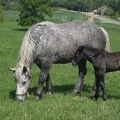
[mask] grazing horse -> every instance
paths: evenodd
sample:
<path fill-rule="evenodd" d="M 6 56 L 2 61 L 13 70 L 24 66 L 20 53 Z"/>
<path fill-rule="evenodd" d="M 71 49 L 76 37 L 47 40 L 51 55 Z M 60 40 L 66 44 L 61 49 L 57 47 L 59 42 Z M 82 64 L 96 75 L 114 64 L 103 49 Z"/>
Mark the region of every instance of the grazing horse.
<path fill-rule="evenodd" d="M 38 87 L 34 96 L 38 99 L 42 98 L 42 95 L 43 85 L 46 81 L 46 86 L 49 93 L 52 93 L 52 85 L 50 79 L 49 71 L 52 64 L 56 64 L 61 63 L 59 64 L 68 63 L 72 61 L 72 59 L 73 55 L 78 48 L 83 45 L 87 45 L 90 47 L 97 48 L 103 50 L 108 47 L 110 46 L 107 32 L 102 28 L 99 27 L 93 23 L 89 22 L 81 22 L 79 21 L 61 24 L 57 24 L 50 22 L 46 21 L 46 22 L 37 23 L 28 30 L 23 39 L 22 45 L 20 51 L 18 59 L 18 62 L 15 68 L 11 68 L 12 71 L 15 72 L 15 82 L 17 87 L 16 88 L 16 96 L 17 100 L 24 100 L 27 93 L 28 88 L 31 81 L 31 78 L 30 71 L 33 64 L 34 62 L 40 68 L 41 72 L 40 74 Z M 79 69 L 79 78 L 74 87 L 73 92 L 76 93 L 80 93 L 84 77 L 86 74 L 86 60 L 82 60 L 78 65 Z"/>
<path fill-rule="evenodd" d="M 99 95 L 99 88 L 100 86 L 103 94 L 103 100 L 107 100 L 107 96 L 106 93 L 104 80 L 105 78 L 105 74 L 106 72 L 110 72 L 120 70 L 120 52 L 109 53 L 103 50 L 99 50 L 94 48 L 91 48 L 83 46 L 81 47 L 80 47 L 76 50 L 72 63 L 74 65 L 78 64 L 82 59 L 85 59 L 92 63 L 95 71 L 96 82 L 93 89 L 92 94 L 91 96 L 96 98 L 94 99 L 98 99 Z"/>

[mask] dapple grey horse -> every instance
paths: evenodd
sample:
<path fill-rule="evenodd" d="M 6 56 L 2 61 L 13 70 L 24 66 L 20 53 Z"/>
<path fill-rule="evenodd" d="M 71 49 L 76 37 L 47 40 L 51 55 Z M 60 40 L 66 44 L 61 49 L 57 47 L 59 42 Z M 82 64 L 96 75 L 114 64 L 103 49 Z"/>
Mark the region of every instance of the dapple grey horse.
<path fill-rule="evenodd" d="M 50 79 L 49 71 L 52 64 L 56 64 L 61 63 L 59 64 L 68 63 L 72 61 L 72 59 L 73 55 L 78 48 L 79 46 L 86 45 L 93 48 L 97 48 L 103 50 L 108 47 L 110 47 L 108 36 L 107 32 L 102 28 L 99 27 L 93 23 L 89 22 L 82 22 L 78 21 L 74 22 L 60 24 L 56 24 L 51 22 L 46 21 L 46 22 L 37 23 L 28 30 L 23 39 L 22 45 L 20 51 L 18 59 L 18 62 L 15 68 L 11 68 L 12 71 L 15 72 L 16 96 L 17 100 L 24 100 L 27 93 L 28 88 L 31 81 L 31 77 L 30 72 L 33 63 L 36 63 L 39 68 L 40 68 L 41 72 L 40 74 L 38 87 L 35 96 L 38 99 L 42 98 L 42 93 L 43 85 L 46 81 L 46 86 L 49 93 L 52 93 L 52 85 Z M 78 80 L 75 85 L 73 91 L 75 93 L 80 93 L 82 89 L 83 80 L 85 75 L 86 75 L 86 60 L 83 60 L 85 61 L 81 61 L 78 65 L 79 69 L 79 76 Z"/>

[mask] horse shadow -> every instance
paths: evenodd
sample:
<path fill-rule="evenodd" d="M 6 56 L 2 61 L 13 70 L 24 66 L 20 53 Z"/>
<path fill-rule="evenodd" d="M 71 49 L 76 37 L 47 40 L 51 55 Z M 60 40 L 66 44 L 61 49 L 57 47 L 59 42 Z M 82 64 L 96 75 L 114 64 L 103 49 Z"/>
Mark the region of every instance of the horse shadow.
<path fill-rule="evenodd" d="M 73 90 L 74 85 L 70 84 L 72 85 L 59 85 L 53 86 L 53 94 L 56 93 L 60 93 L 64 95 L 69 94 L 67 93 L 72 93 L 72 88 Z M 92 86 L 88 85 L 84 85 L 82 91 L 83 92 L 91 94 L 90 93 L 92 89 Z M 108 100 L 111 99 L 115 99 L 120 100 L 120 96 L 118 95 L 114 95 L 108 94 L 107 96 Z M 37 87 L 32 87 L 34 88 L 29 88 L 28 92 L 29 90 L 29 94 L 31 94 L 35 95 L 35 93 L 37 89 Z M 13 90 L 11 91 L 10 91 L 9 95 L 10 99 L 15 99 L 15 92 L 17 91 Z M 47 93 L 46 87 L 44 85 L 43 90 L 43 92 Z"/>
<path fill-rule="evenodd" d="M 15 92 L 17 91 L 13 90 L 9 92 L 9 95 L 10 99 L 14 99 L 15 101 Z"/>
<path fill-rule="evenodd" d="M 72 93 L 72 88 L 73 90 L 74 85 L 70 84 L 72 85 L 59 85 L 53 86 L 53 94 L 56 93 L 60 93 L 65 95 L 69 93 Z M 37 87 L 32 87 L 34 88 L 30 88 L 28 89 L 29 93 L 30 94 L 34 94 L 34 96 L 37 89 Z M 16 97 L 15 92 L 17 91 L 13 90 L 11 92 L 10 90 L 9 96 L 11 99 L 15 99 L 15 95 Z M 85 92 L 90 92 L 90 90 L 91 86 L 87 85 L 84 85 L 83 90 Z M 43 92 L 47 93 L 46 86 L 43 87 Z"/>
<path fill-rule="evenodd" d="M 17 29 L 17 28 L 12 30 L 17 31 L 27 31 L 29 29 L 27 28 L 19 28 Z"/>

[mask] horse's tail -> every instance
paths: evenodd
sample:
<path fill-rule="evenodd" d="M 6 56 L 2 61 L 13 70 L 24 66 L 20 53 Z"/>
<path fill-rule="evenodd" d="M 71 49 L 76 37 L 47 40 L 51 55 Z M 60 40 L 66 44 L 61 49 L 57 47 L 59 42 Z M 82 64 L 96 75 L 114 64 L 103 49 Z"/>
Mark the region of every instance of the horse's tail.
<path fill-rule="evenodd" d="M 110 41 L 109 40 L 109 36 L 107 32 L 104 28 L 100 27 L 100 28 L 103 32 L 106 38 L 106 44 L 105 49 L 107 52 L 111 52 Z"/>

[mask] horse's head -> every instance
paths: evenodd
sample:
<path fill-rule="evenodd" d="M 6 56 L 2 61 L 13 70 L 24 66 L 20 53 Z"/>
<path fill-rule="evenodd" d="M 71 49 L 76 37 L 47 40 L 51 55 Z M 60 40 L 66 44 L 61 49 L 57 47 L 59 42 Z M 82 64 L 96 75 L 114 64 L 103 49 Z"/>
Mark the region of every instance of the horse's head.
<path fill-rule="evenodd" d="M 73 57 L 72 64 L 74 66 L 76 66 L 80 61 L 80 60 L 84 59 L 83 52 L 83 48 L 85 47 L 81 46 L 83 47 L 79 47 L 76 51 Z"/>
<path fill-rule="evenodd" d="M 17 100 L 21 100 L 21 101 L 25 100 L 25 98 L 28 92 L 27 91 L 31 81 L 31 77 L 29 71 L 27 67 L 23 65 L 20 66 L 15 68 L 10 68 L 10 71 L 11 69 L 14 73 L 15 72 L 14 80 L 16 84 L 16 98 Z"/>

